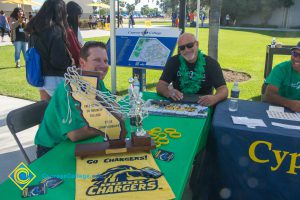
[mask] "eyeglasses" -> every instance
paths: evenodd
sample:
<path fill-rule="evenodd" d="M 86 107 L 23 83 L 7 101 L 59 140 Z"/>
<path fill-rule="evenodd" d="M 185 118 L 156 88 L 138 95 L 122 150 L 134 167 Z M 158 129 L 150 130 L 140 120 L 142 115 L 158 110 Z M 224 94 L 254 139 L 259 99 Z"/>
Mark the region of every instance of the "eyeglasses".
<path fill-rule="evenodd" d="M 297 51 L 292 51 L 291 54 L 293 57 L 297 57 L 300 58 L 300 53 L 296 52 Z"/>
<path fill-rule="evenodd" d="M 184 45 L 178 46 L 178 47 L 180 51 L 184 51 L 186 47 L 189 49 L 191 49 L 194 45 L 196 42 L 196 41 L 192 42 L 191 42 Z"/>

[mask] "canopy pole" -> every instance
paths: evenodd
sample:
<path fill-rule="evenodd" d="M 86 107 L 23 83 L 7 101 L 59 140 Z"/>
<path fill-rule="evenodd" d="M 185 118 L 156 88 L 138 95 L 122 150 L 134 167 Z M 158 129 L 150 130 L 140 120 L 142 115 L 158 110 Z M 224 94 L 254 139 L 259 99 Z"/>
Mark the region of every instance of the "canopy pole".
<path fill-rule="evenodd" d="M 111 63 L 111 90 L 112 94 L 116 94 L 116 41 L 115 22 L 115 0 L 110 0 L 110 51 L 111 59 L 110 57 Z"/>
<path fill-rule="evenodd" d="M 199 24 L 200 10 L 200 0 L 197 0 L 197 10 L 196 25 L 196 39 L 198 42 L 198 34 Z"/>
<path fill-rule="evenodd" d="M 186 13 L 186 0 L 180 0 L 179 15 L 179 30 L 181 30 L 181 34 L 184 33 L 185 29 L 186 15 L 185 17 Z"/>

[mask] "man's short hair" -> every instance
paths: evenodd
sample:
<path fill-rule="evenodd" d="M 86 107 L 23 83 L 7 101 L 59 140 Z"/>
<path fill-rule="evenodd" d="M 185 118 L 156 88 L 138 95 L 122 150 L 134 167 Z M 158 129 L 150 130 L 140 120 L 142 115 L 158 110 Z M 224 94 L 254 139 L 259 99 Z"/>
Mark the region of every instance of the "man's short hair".
<path fill-rule="evenodd" d="M 106 48 L 106 44 L 102 42 L 94 41 L 88 41 L 88 43 L 87 41 L 81 49 L 80 52 L 80 57 L 84 59 L 84 60 L 88 59 L 86 58 L 89 57 L 89 49 L 92 48 L 98 47 L 107 50 Z"/>

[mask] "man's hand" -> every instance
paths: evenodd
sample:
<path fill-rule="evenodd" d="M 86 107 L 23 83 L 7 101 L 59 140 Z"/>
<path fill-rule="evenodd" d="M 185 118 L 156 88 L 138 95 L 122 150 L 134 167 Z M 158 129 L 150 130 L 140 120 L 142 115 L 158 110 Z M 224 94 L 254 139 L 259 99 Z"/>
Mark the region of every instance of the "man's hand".
<path fill-rule="evenodd" d="M 300 101 L 298 100 L 290 100 L 291 104 L 290 102 L 290 105 L 287 107 L 294 112 L 300 112 Z"/>
<path fill-rule="evenodd" d="M 198 103 L 203 106 L 213 106 L 219 102 L 227 98 L 228 94 L 228 90 L 226 85 L 222 85 L 216 89 L 216 93 L 213 95 L 206 95 L 199 98 Z"/>
<path fill-rule="evenodd" d="M 179 91 L 175 89 L 171 89 L 173 90 L 168 90 L 169 94 L 169 97 L 173 99 L 174 101 L 178 101 L 182 99 L 183 97 L 183 93 L 182 93 Z"/>
<path fill-rule="evenodd" d="M 216 104 L 217 103 L 217 99 L 215 95 L 207 95 L 199 97 L 198 103 L 203 106 L 212 106 Z"/>
<path fill-rule="evenodd" d="M 175 101 L 178 101 L 182 99 L 183 97 L 183 93 L 182 93 L 178 90 L 173 88 L 173 86 L 170 86 L 169 83 L 166 82 L 162 80 L 159 80 L 159 81 L 156 87 L 157 93 L 167 98 L 171 98 Z"/>
<path fill-rule="evenodd" d="M 272 104 L 273 104 L 286 107 L 295 112 L 300 112 L 300 101 L 298 100 L 291 100 L 279 95 L 279 88 L 276 86 L 269 84 L 268 85 L 266 89 L 264 100 Z"/>

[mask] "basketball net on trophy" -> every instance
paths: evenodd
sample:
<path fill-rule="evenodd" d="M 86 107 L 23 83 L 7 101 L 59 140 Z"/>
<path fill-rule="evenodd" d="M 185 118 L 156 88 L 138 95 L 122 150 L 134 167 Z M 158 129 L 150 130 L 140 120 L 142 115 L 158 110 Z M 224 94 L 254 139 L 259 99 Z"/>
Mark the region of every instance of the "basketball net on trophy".
<path fill-rule="evenodd" d="M 84 119 L 89 127 L 98 130 L 100 135 L 104 136 L 104 142 L 100 143 L 76 144 L 75 155 L 81 157 L 116 153 L 120 153 L 140 151 L 149 151 L 155 148 L 155 144 L 151 139 L 148 133 L 143 128 L 142 120 L 148 116 L 148 111 L 144 107 L 144 102 L 141 98 L 138 91 L 133 88 L 132 81 L 130 81 L 129 93 L 128 96 L 118 101 L 117 102 L 118 96 L 112 94 L 108 92 L 101 92 L 98 83 L 100 76 L 100 72 L 88 71 L 82 71 L 74 66 L 68 68 L 65 74 L 65 84 L 70 86 L 70 90 L 67 92 L 67 96 L 71 95 L 74 100 L 80 104 L 77 107 L 81 112 Z M 124 122 L 126 118 L 130 118 L 131 135 L 131 139 L 126 138 L 127 132 Z M 68 96 L 68 111 L 66 119 L 64 119 L 64 123 L 71 123 L 72 119 L 72 115 L 70 107 L 70 100 Z"/>

